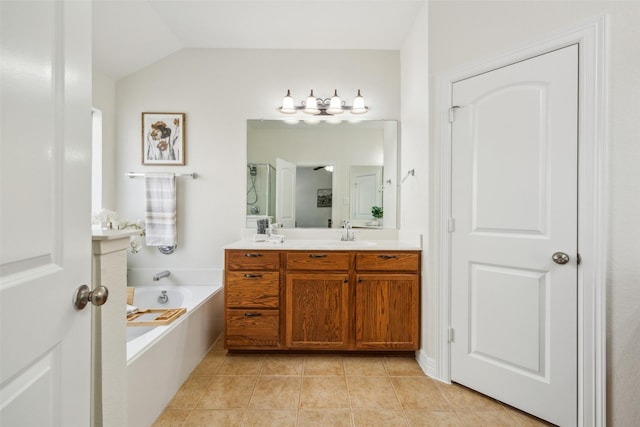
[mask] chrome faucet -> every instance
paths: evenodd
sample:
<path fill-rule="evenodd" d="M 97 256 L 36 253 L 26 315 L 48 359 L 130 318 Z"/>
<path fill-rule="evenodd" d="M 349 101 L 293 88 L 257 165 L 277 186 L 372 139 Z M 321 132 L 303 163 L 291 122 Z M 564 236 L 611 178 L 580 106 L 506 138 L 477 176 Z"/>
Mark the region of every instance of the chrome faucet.
<path fill-rule="evenodd" d="M 164 278 L 170 276 L 170 271 L 166 270 L 165 270 L 158 273 L 153 276 L 153 281 L 158 281 L 162 278 Z"/>
<path fill-rule="evenodd" d="M 348 220 L 344 220 L 343 223 L 343 227 L 345 231 L 341 238 L 342 241 L 351 241 L 355 240 L 355 235 L 352 230 L 352 226 Z"/>

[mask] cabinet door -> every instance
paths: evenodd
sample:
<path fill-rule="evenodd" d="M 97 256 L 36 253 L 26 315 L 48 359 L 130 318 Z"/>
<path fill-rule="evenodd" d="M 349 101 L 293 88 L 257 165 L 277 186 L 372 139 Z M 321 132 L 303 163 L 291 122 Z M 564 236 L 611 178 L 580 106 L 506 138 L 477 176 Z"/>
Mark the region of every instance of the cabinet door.
<path fill-rule="evenodd" d="M 286 279 L 286 334 L 287 346 L 293 348 L 338 349 L 346 348 L 349 343 L 349 291 L 348 274 L 328 273 L 319 274 L 303 273 L 288 273 Z"/>
<path fill-rule="evenodd" d="M 358 274 L 356 281 L 356 349 L 399 349 L 414 350 L 418 348 L 419 334 L 419 313 L 418 309 L 419 295 L 418 276 L 414 274 Z"/>

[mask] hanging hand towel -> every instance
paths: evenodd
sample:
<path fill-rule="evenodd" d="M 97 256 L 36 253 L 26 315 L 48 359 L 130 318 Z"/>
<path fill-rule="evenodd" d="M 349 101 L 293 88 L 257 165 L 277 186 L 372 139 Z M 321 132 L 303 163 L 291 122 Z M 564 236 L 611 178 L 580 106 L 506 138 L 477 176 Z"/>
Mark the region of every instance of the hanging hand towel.
<path fill-rule="evenodd" d="M 176 183 L 174 174 L 160 174 L 146 173 L 145 178 L 146 212 L 145 211 L 146 232 L 145 230 L 147 246 L 171 246 L 176 245 L 177 241 L 176 236 Z"/>

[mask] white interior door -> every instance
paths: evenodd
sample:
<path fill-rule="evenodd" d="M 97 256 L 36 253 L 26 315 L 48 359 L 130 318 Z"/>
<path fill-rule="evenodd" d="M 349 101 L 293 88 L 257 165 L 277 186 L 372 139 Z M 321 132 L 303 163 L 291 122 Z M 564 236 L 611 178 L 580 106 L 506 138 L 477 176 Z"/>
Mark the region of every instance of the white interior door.
<path fill-rule="evenodd" d="M 351 218 L 359 220 L 372 220 L 371 210 L 372 206 L 382 206 L 382 166 L 352 166 L 350 170 L 351 178 L 351 208 L 352 206 Z"/>
<path fill-rule="evenodd" d="M 455 83 L 453 87 L 452 99 L 455 110 L 452 132 L 452 214 L 455 226 L 452 236 L 452 308 L 451 379 L 558 425 L 573 426 L 577 423 L 577 138 L 578 45 L 574 45 Z M 568 253 L 569 263 L 559 264 L 551 259 L 555 252 Z"/>
<path fill-rule="evenodd" d="M 296 165 L 281 158 L 276 158 L 276 222 L 280 224 L 285 228 L 295 228 L 296 200 Z"/>
<path fill-rule="evenodd" d="M 91 277 L 90 198 L 91 134 L 91 2 L 41 2 L 1 1 L 0 6 L 1 32 L 1 124 L 0 291 L 0 426 L 89 426 L 90 374 L 90 336 L 91 310 L 76 311 L 71 301 L 75 290 L 80 284 L 89 284 Z"/>

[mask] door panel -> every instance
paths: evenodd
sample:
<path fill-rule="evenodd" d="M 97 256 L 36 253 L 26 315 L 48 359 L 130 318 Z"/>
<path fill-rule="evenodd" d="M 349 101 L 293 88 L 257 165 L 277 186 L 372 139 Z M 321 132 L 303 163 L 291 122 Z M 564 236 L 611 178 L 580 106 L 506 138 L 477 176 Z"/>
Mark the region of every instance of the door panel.
<path fill-rule="evenodd" d="M 91 6 L 89 2 L 0 2 L 2 71 L 0 96 L 2 105 L 1 134 L 0 297 L 0 425 L 47 425 L 89 426 L 90 366 L 90 309 L 76 311 L 72 304 L 73 291 L 82 283 L 89 284 L 91 277 L 90 200 L 91 118 Z"/>
<path fill-rule="evenodd" d="M 453 380 L 559 425 L 568 426 L 577 424 L 577 127 L 578 46 L 574 45 L 461 81 L 453 85 L 452 101 L 457 107 L 452 128 L 452 214 L 456 228 L 451 236 L 452 252 L 452 326 L 455 338 L 451 345 L 451 374 Z M 552 262 L 552 254 L 558 251 L 566 252 L 572 258 L 568 264 L 560 265 Z"/>
<path fill-rule="evenodd" d="M 295 228 L 296 184 L 296 165 L 289 162 L 283 159 L 276 158 L 276 222 L 283 225 L 286 228 Z"/>

